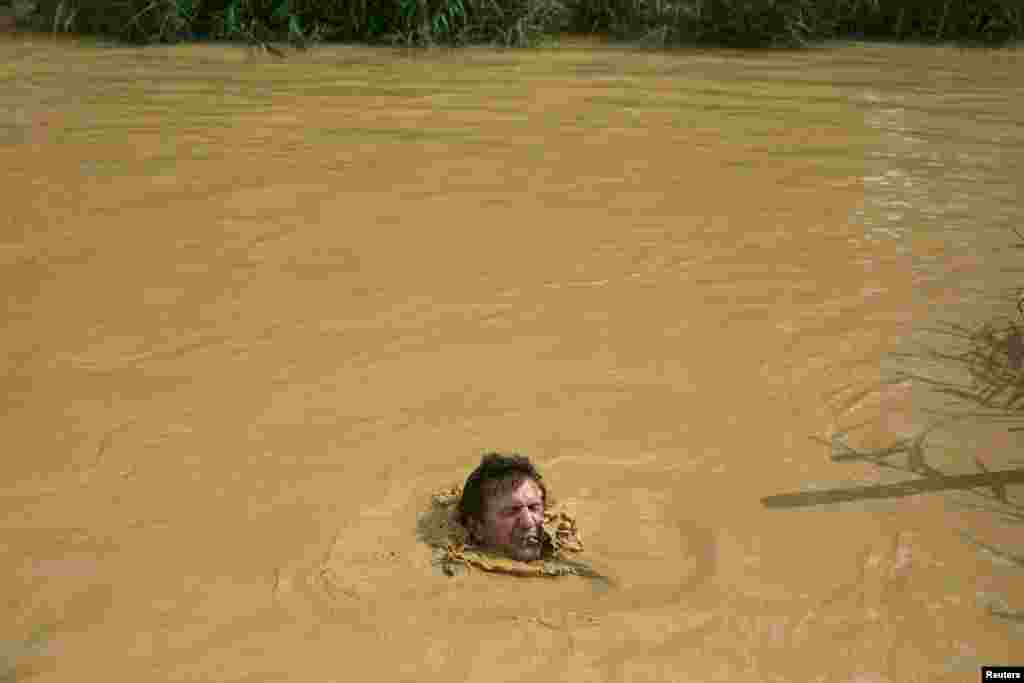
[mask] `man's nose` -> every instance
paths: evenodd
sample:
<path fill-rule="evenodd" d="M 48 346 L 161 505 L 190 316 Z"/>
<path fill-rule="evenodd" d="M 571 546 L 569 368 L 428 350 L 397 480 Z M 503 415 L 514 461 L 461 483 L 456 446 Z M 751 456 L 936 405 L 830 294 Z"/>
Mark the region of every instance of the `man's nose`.
<path fill-rule="evenodd" d="M 522 508 L 519 516 L 519 520 L 520 525 L 527 527 L 535 526 L 540 521 L 539 514 L 527 508 Z"/>

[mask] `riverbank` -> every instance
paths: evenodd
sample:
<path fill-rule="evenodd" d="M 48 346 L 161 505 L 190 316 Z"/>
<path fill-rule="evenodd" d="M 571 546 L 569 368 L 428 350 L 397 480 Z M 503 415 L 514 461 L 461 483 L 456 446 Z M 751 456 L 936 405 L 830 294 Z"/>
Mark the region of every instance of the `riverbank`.
<path fill-rule="evenodd" d="M 223 47 L 237 46 L 241 50 L 259 48 L 270 55 L 288 56 L 301 52 L 314 52 L 319 48 L 351 50 L 391 48 L 404 51 L 421 49 L 425 51 L 436 50 L 484 51 L 494 49 L 489 45 L 468 45 L 455 48 L 444 46 L 413 48 L 356 42 L 327 42 L 299 49 L 284 41 L 270 41 L 256 46 L 230 41 L 209 39 L 175 43 L 156 43 L 145 46 L 148 50 L 189 49 L 200 46 Z M 620 40 L 608 37 L 576 34 L 562 34 L 530 48 L 536 50 L 583 50 L 604 52 L 648 50 L 654 52 L 671 53 L 690 50 L 717 49 L 706 46 L 683 46 L 661 47 L 640 41 Z M 141 46 L 102 36 L 58 33 L 25 26 L 19 22 L 12 12 L 0 8 L 0 35 L 17 36 L 22 39 L 35 40 L 67 39 L 83 46 L 94 47 L 136 49 Z M 931 48 L 937 49 L 956 48 L 979 50 L 987 47 L 977 45 L 966 47 L 953 42 L 940 43 L 917 41 L 900 41 L 880 39 L 846 39 L 824 39 L 800 49 L 811 51 L 821 51 L 870 49 Z M 1013 59 L 1024 54 L 1024 41 L 1018 41 L 994 50 L 1001 57 Z M 730 48 L 717 48 L 726 54 Z"/>
<path fill-rule="evenodd" d="M 238 41 L 267 46 L 280 42 L 302 47 L 323 42 L 371 45 L 440 46 L 462 47 L 473 45 L 528 47 L 546 46 L 566 35 L 590 34 L 626 47 L 669 47 L 712 46 L 744 48 L 789 48 L 820 46 L 836 40 L 886 40 L 898 43 L 1006 47 L 1018 45 L 1024 37 L 1024 0 L 952 0 L 923 7 L 907 0 L 854 1 L 822 0 L 608 0 L 599 4 L 577 0 L 445 0 L 429 3 L 404 0 L 341 7 L 322 0 L 269 0 L 179 0 L 112 2 L 108 0 L 7 0 L 2 25 L 10 28 L 12 15 L 19 29 L 113 37 L 128 43 L 173 43 L 199 40 Z"/>

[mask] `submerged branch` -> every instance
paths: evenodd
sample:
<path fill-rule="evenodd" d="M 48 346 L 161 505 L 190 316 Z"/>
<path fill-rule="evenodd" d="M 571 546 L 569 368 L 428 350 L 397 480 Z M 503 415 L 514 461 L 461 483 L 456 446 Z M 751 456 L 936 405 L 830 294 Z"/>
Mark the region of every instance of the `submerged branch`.
<path fill-rule="evenodd" d="M 967 475 L 950 475 L 936 474 L 920 480 L 872 486 L 841 488 L 818 491 L 807 491 L 772 495 L 761 499 L 762 504 L 769 508 L 789 508 L 838 503 L 860 500 L 902 497 L 935 491 L 977 488 L 983 487 L 996 489 L 1009 484 L 1024 484 L 1024 468 Z"/>
<path fill-rule="evenodd" d="M 1018 555 L 1001 550 L 993 546 L 984 543 L 978 540 L 966 532 L 960 532 L 961 537 L 970 544 L 987 552 L 1020 568 L 1024 568 L 1024 556 Z"/>

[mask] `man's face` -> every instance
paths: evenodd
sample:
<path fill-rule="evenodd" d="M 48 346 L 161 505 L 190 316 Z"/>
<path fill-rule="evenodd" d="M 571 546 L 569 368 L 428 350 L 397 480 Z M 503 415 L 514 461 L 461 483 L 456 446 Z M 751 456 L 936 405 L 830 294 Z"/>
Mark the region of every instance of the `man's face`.
<path fill-rule="evenodd" d="M 532 561 L 540 558 L 543 538 L 542 525 L 544 518 L 544 505 L 542 493 L 538 485 L 531 478 L 525 478 L 513 487 L 497 491 L 486 500 L 483 520 L 473 524 L 478 540 L 490 550 L 520 561 Z"/>

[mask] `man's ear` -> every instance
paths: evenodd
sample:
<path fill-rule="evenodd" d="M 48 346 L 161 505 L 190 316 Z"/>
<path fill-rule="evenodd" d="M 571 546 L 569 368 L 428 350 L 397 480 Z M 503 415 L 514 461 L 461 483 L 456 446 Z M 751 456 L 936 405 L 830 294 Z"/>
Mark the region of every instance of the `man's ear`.
<path fill-rule="evenodd" d="M 471 544 L 479 544 L 481 541 L 481 534 L 480 534 L 482 523 L 474 517 L 469 517 L 466 521 L 466 526 L 469 536 L 469 540 Z"/>

